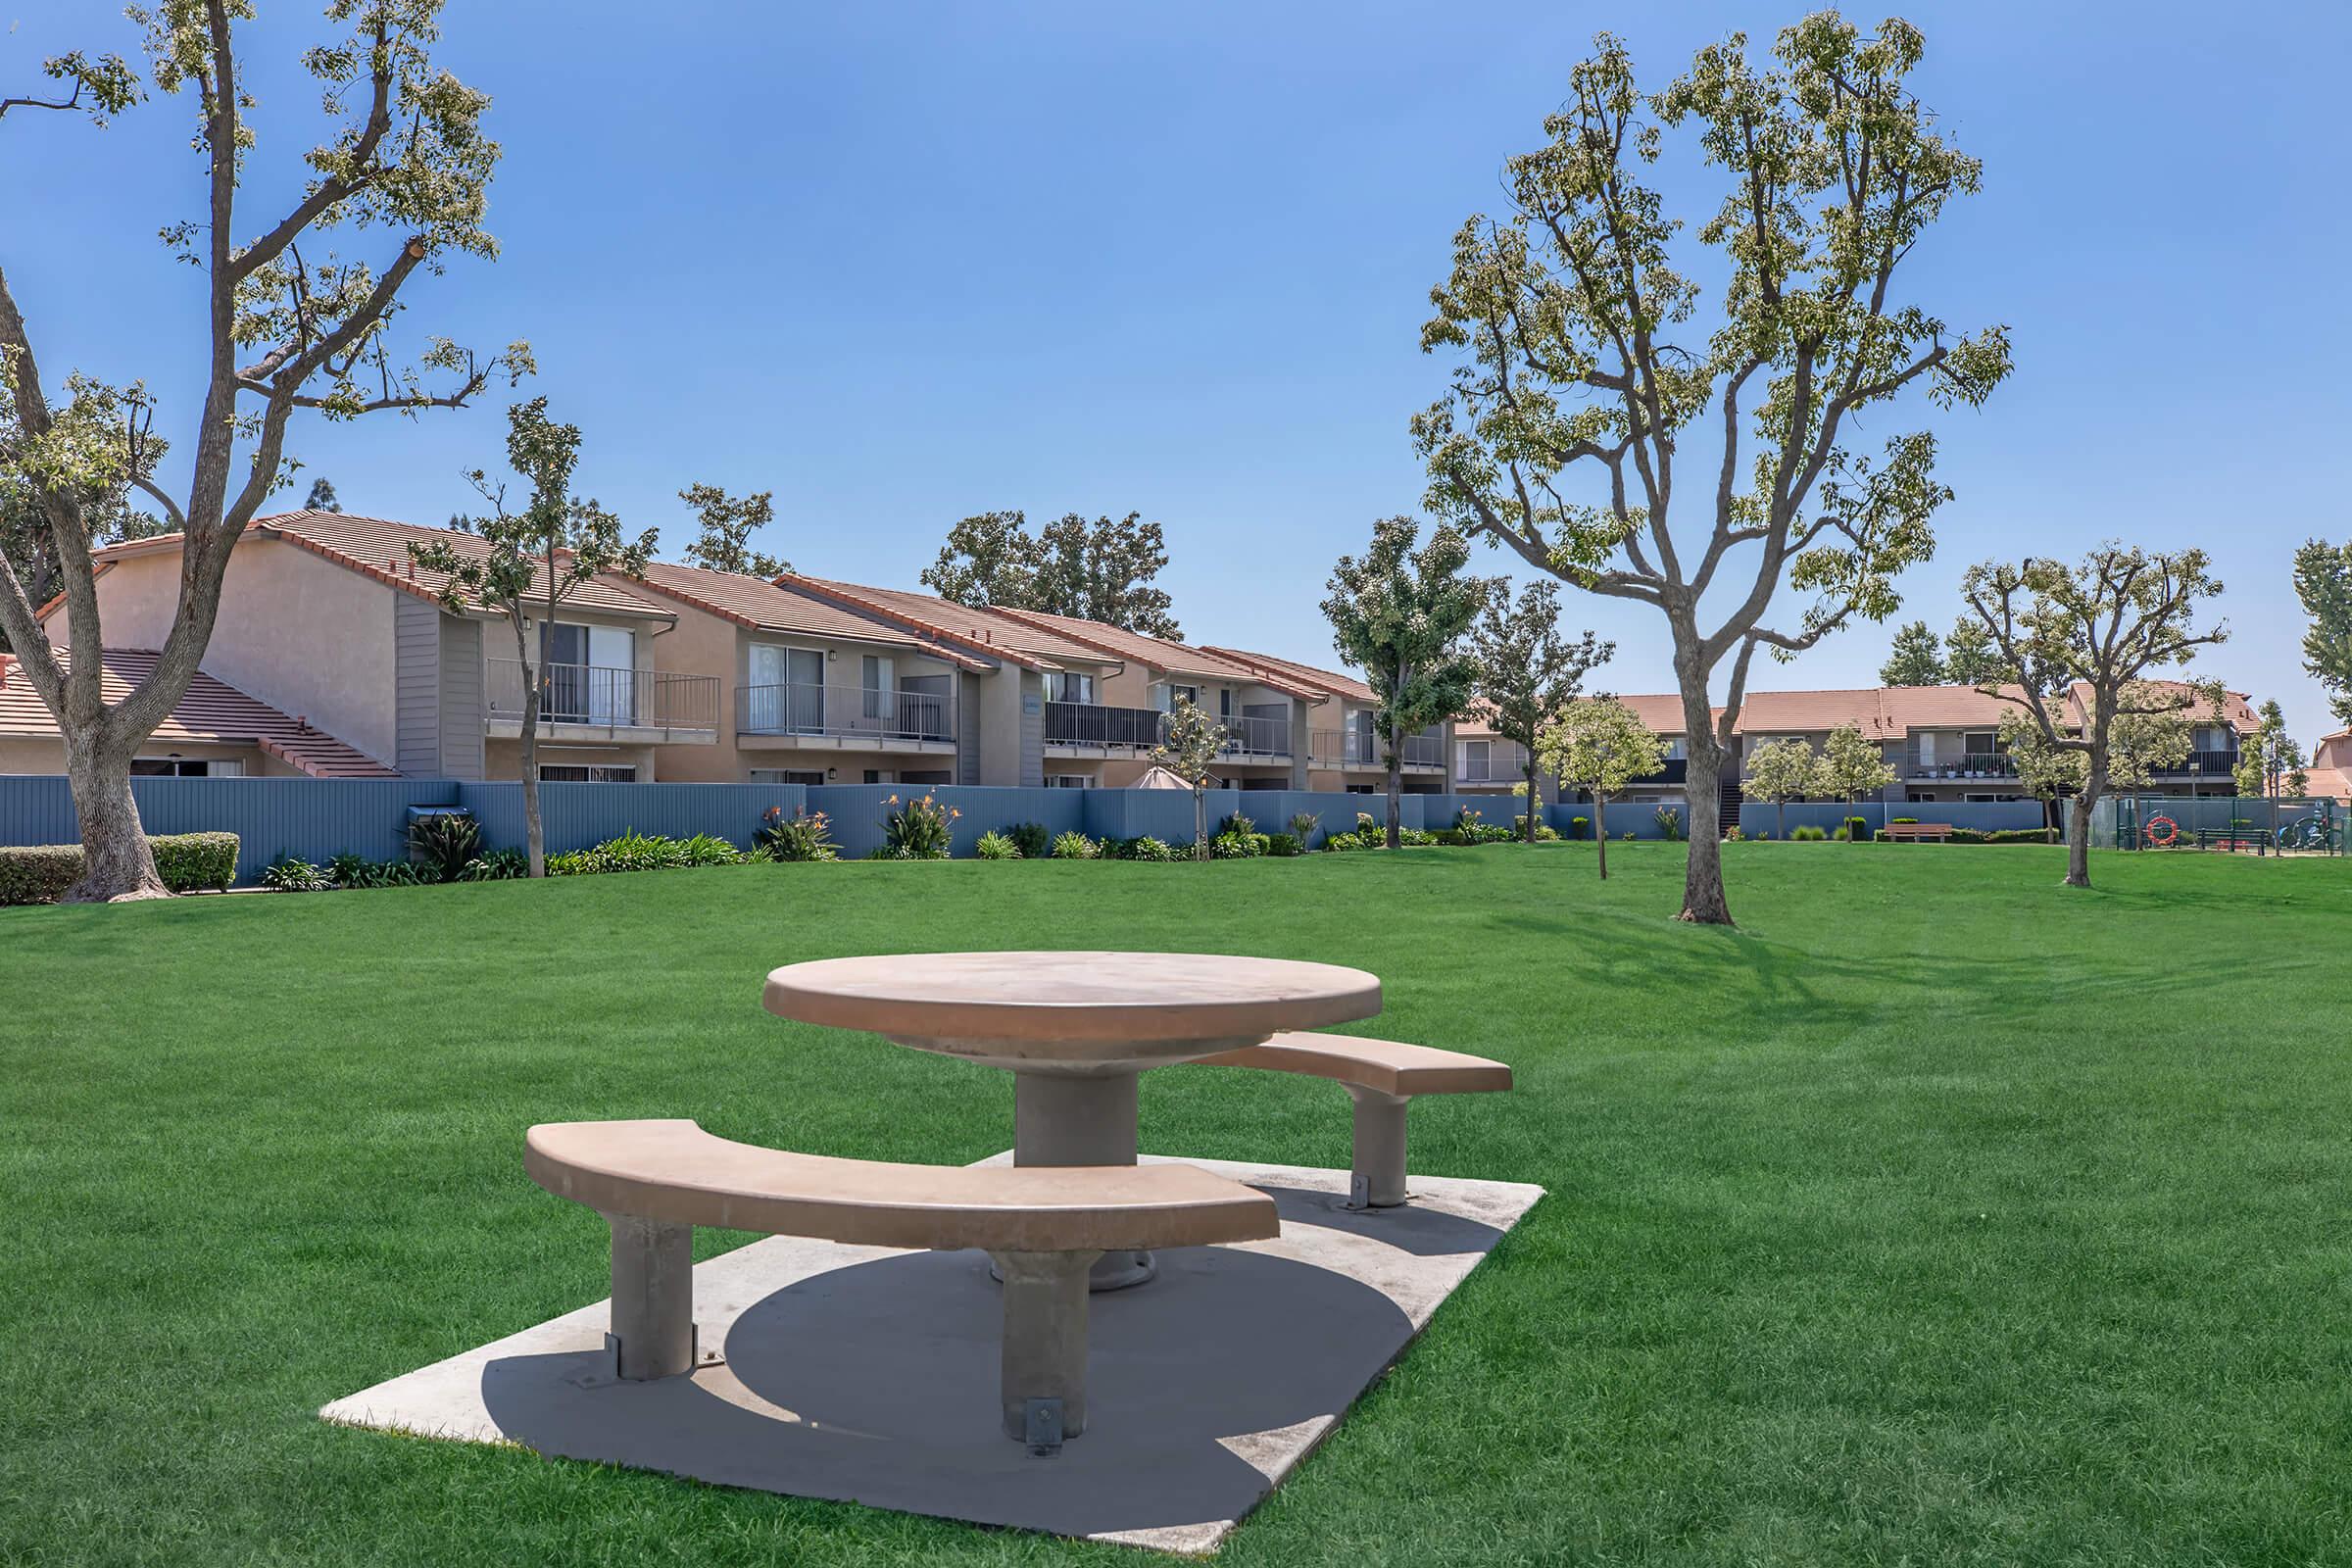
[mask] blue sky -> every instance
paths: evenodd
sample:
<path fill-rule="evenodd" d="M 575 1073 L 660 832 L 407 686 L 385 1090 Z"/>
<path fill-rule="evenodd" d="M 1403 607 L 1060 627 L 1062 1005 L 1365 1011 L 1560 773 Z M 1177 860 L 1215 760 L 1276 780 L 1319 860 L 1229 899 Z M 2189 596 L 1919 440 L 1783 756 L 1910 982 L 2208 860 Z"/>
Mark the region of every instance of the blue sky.
<path fill-rule="evenodd" d="M 755 6 L 452 0 L 443 59 L 496 98 L 492 123 L 507 147 L 491 214 L 505 256 L 412 289 L 408 332 L 534 341 L 553 407 L 587 432 L 581 486 L 676 548 L 691 531 L 673 493 L 692 479 L 777 492 L 772 548 L 810 571 L 909 587 L 955 517 L 991 508 L 1145 514 L 1165 523 L 1174 560 L 1164 578 L 1189 637 L 1330 662 L 1317 603 L 1332 561 L 1423 492 L 1405 421 L 1442 390 L 1446 363 L 1420 355 L 1416 335 L 1457 223 L 1494 205 L 1501 161 L 1533 144 L 1596 26 L 1623 31 L 1647 81 L 1662 84 L 1701 43 L 1739 26 L 1761 39 L 1797 10 L 1750 5 Z M 2341 289 L 2352 175 L 2338 101 L 2352 15 L 2339 6 L 1938 3 L 1904 10 L 1930 36 L 1922 92 L 1986 170 L 1986 193 L 1958 209 L 1911 265 L 1914 296 L 1957 324 L 2009 323 L 2018 370 L 1985 411 L 1934 416 L 1955 501 L 1940 516 L 1937 559 L 1905 577 L 1906 611 L 1948 625 L 1966 564 L 2031 550 L 2072 554 L 2107 535 L 2214 550 L 2235 637 L 2207 666 L 2238 688 L 2280 697 L 2305 740 L 2331 726 L 2301 666 L 2288 557 L 2307 535 L 2346 536 L 2347 311 Z M 168 262 L 153 233 L 199 204 L 182 103 L 139 107 L 107 130 L 15 114 L 0 128 L 7 269 L 54 381 L 70 368 L 150 382 L 181 431 L 193 416 L 197 276 Z M 468 503 L 462 470 L 499 463 L 503 399 L 467 412 L 298 428 L 295 449 L 356 511 L 435 523 Z M 266 116 L 246 229 L 285 188 L 309 96 L 287 69 L 316 7 L 267 0 L 254 36 Z M 130 47 L 110 7 L 13 0 L 0 64 L 11 92 L 56 48 Z M 1570 595 L 1570 619 L 1618 639 L 1617 690 L 1670 687 L 1663 626 L 1644 609 Z M 1763 680 L 1819 687 L 1873 682 L 1887 629 L 1860 626 Z M 1671 133 L 1662 183 L 1682 213 L 1712 210 L 1718 179 Z"/>

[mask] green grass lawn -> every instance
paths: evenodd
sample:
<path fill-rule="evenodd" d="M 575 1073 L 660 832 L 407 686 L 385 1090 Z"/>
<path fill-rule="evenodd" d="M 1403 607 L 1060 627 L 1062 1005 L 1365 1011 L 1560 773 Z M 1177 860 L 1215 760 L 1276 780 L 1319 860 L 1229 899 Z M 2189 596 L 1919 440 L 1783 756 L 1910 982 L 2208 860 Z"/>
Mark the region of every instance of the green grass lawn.
<path fill-rule="evenodd" d="M 1097 863 L 785 866 L 102 908 L 1 910 L 0 1563 L 1137 1563 L 1134 1553 L 320 1424 L 317 1405 L 602 1295 L 602 1225 L 523 1178 L 520 1135 L 533 1120 L 678 1115 L 736 1139 L 847 1155 L 962 1163 L 1007 1145 L 1011 1095 L 1004 1074 L 768 1017 L 760 977 L 792 957 L 975 947 L 1183 948 L 1335 960 L 1380 973 L 1390 1006 L 1366 1031 L 1496 1055 L 1516 1066 L 1518 1091 L 1416 1106 L 1414 1169 L 1544 1183 L 1551 1194 L 1472 1277 L 1406 1358 L 1222 1551 L 1227 1564 L 2320 1563 L 2352 1557 L 2352 862 L 2100 856 L 2091 894 L 2061 889 L 2059 851 L 1730 845 L 1735 932 L 1675 925 L 1677 847 L 1614 845 L 1605 888 L 1581 844 L 1172 866 Z M 1143 1143 L 1152 1152 L 1345 1166 L 1349 1119 L 1335 1087 L 1271 1075 L 1182 1069 L 1145 1079 Z"/>

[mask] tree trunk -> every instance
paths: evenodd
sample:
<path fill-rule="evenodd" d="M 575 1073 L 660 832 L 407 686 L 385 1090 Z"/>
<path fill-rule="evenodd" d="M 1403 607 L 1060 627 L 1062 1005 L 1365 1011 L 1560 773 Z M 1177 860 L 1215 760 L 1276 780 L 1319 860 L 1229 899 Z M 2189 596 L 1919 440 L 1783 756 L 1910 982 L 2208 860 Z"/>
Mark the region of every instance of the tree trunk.
<path fill-rule="evenodd" d="M 1400 848 L 1401 743 L 1402 731 L 1400 722 L 1392 721 L 1388 764 L 1386 847 L 1392 851 Z"/>
<path fill-rule="evenodd" d="M 525 678 L 524 710 L 520 728 L 520 766 L 525 817 L 527 875 L 536 878 L 545 876 L 544 832 L 536 754 L 536 723 L 540 709 L 538 672 L 526 663 L 522 672 Z"/>
<path fill-rule="evenodd" d="M 1721 867 L 1720 785 L 1723 751 L 1713 736 L 1703 690 L 1696 708 L 1702 721 L 1690 724 L 1686 772 L 1686 791 L 1690 813 L 1684 904 L 1676 918 L 1689 922 L 1733 925 L 1724 890 Z M 1692 710 L 1686 693 L 1686 713 Z"/>
<path fill-rule="evenodd" d="M 129 785 L 129 747 L 118 754 L 102 745 L 95 755 L 68 740 L 69 780 L 77 814 L 83 857 L 82 872 L 61 897 L 64 903 L 127 902 L 170 897 L 157 869 Z"/>
<path fill-rule="evenodd" d="M 2087 856 L 2091 817 L 2096 799 L 2086 787 L 2077 798 L 2072 811 L 2073 821 L 2069 847 L 2068 867 L 2063 885 L 2082 888 L 2090 888 Z"/>
<path fill-rule="evenodd" d="M 1204 792 L 1197 786 L 1194 792 L 1196 811 L 1196 839 L 1194 858 L 1198 861 L 1204 861 L 1211 858 L 1206 831 Z"/>
<path fill-rule="evenodd" d="M 1538 842 L 1537 836 L 1538 808 L 1540 802 L 1539 774 L 1532 748 L 1529 748 L 1526 771 L 1527 790 L 1524 822 L 1524 842 L 1532 846 Z"/>
<path fill-rule="evenodd" d="M 1608 877 L 1606 862 L 1606 847 L 1608 840 L 1606 821 L 1606 794 L 1596 789 L 1594 793 L 1596 840 L 1599 879 L 1605 882 Z"/>
<path fill-rule="evenodd" d="M 1776 825 L 1778 838 L 1784 843 L 1787 839 L 1787 834 L 1785 814 L 1786 807 L 1786 799 L 1776 801 Z"/>

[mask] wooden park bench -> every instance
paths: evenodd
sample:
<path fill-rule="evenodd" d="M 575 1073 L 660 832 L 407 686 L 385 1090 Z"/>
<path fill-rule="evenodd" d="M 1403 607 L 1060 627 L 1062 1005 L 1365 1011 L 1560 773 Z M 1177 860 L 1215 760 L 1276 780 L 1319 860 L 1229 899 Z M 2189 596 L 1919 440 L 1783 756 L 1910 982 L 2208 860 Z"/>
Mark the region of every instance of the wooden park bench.
<path fill-rule="evenodd" d="M 1202 1063 L 1304 1074 L 1341 1082 L 1353 1101 L 1353 1150 L 1349 1207 L 1392 1207 L 1406 1202 L 1406 1110 L 1411 1098 L 1427 1094 L 1504 1091 L 1512 1088 L 1512 1071 L 1507 1064 L 1460 1053 L 1403 1043 L 1312 1032 L 1283 1032 L 1258 1045 L 1200 1058 Z"/>
<path fill-rule="evenodd" d="M 1885 830 L 1889 842 L 1922 841 L 1947 842 L 1954 828 L 1951 823 L 1890 823 Z"/>
<path fill-rule="evenodd" d="M 1089 1268 L 1102 1251 L 1275 1239 L 1280 1229 L 1272 1198 L 1190 1165 L 941 1167 L 820 1156 L 754 1147 L 715 1137 L 689 1119 L 534 1125 L 526 1136 L 526 1170 L 546 1190 L 605 1213 L 612 1225 L 612 1317 L 608 1344 L 620 1379 L 646 1380 L 690 1373 L 699 1359 L 693 1313 L 692 1228 L 697 1225 L 905 1249 L 988 1250 L 1003 1274 L 1002 1412 L 1005 1432 L 1045 1448 L 1085 1430 Z"/>

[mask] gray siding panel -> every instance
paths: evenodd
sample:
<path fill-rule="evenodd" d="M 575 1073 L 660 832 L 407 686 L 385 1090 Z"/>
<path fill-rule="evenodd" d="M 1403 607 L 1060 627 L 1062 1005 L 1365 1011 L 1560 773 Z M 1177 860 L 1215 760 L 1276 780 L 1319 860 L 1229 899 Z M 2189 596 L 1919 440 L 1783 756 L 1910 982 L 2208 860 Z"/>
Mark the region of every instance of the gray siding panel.
<path fill-rule="evenodd" d="M 435 777 L 443 773 L 440 700 L 442 643 L 439 624 L 443 616 L 433 605 L 407 593 L 395 594 L 395 749 L 391 763 L 401 774 L 416 777 Z"/>
<path fill-rule="evenodd" d="M 982 721 L 978 683 L 969 672 L 957 675 L 956 686 L 956 783 L 966 786 L 978 786 L 980 779 L 980 730 Z"/>
<path fill-rule="evenodd" d="M 440 661 L 439 719 L 441 734 L 441 776 L 464 780 L 481 780 L 484 775 L 485 717 L 483 624 L 478 621 L 438 613 Z"/>
<path fill-rule="evenodd" d="M 1021 785 L 1026 788 L 1042 788 L 1044 781 L 1043 750 L 1044 712 L 1044 685 L 1042 676 L 1031 670 L 1020 673 L 1021 708 L 1019 749 Z"/>

